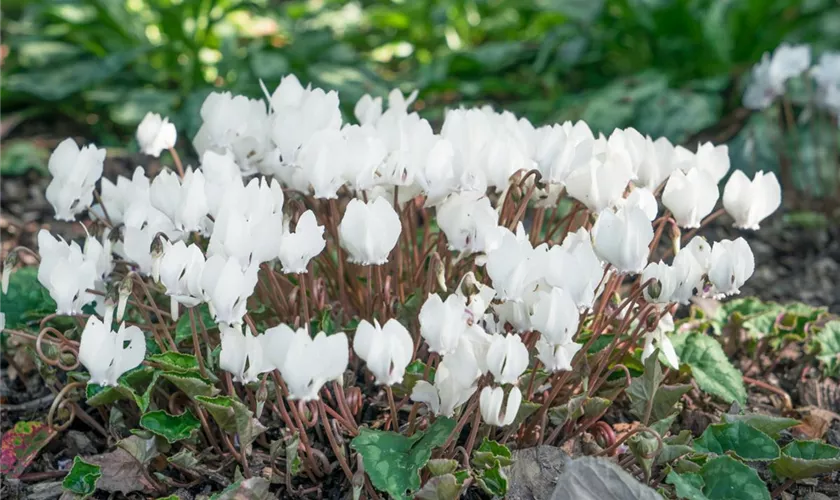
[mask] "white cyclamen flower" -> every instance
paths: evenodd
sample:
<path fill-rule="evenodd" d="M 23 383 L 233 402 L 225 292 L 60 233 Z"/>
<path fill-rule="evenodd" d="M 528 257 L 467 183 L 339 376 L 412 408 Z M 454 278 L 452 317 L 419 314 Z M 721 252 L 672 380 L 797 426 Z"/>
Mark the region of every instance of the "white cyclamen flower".
<path fill-rule="evenodd" d="M 614 213 L 608 209 L 602 212 L 593 226 L 592 233 L 595 251 L 602 259 L 611 264 L 620 272 L 633 274 L 641 272 L 647 263 L 649 251 L 648 247 L 654 236 L 651 223 L 643 211 L 636 207 L 627 207 Z"/>
<path fill-rule="evenodd" d="M 431 294 L 421 308 L 419 313 L 420 333 L 429 345 L 430 352 L 435 352 L 444 355 L 454 352 L 458 345 L 461 336 L 467 327 L 466 312 L 467 307 L 464 297 L 454 294 L 450 295 L 445 302 L 436 294 Z"/>
<path fill-rule="evenodd" d="M 112 332 L 108 326 L 94 316 L 90 316 L 82 333 L 79 348 L 79 360 L 88 370 L 91 376 L 88 383 L 110 386 L 118 386 L 118 379 L 124 373 L 136 367 L 142 363 L 146 352 L 145 338 L 141 330 L 136 326 L 127 327 L 123 323 L 117 332 Z"/>
<path fill-rule="evenodd" d="M 74 242 L 67 244 L 63 239 L 55 238 L 46 230 L 42 229 L 38 235 L 38 246 L 41 259 L 38 270 L 38 280 L 49 292 L 51 297 L 55 300 L 58 314 L 72 315 L 81 314 L 83 307 L 94 300 L 95 296 L 87 291 L 93 289 L 99 277 L 97 271 L 97 261 L 86 258 L 81 248 Z"/>
<path fill-rule="evenodd" d="M 308 210 L 299 217 L 294 233 L 285 228 L 278 251 L 278 255 L 284 273 L 306 273 L 309 262 L 325 248 L 326 242 L 324 238 L 324 226 L 319 226 L 312 210 Z"/>
<path fill-rule="evenodd" d="M 675 326 L 671 313 L 666 313 L 659 321 L 655 330 L 646 334 L 644 347 L 641 359 L 643 363 L 655 350 L 654 343 L 656 344 L 664 356 L 668 364 L 672 369 L 679 369 L 679 359 L 671 342 L 668 335 L 674 332 Z"/>
<path fill-rule="evenodd" d="M 178 304 L 182 304 L 186 307 L 194 307 L 203 301 L 204 297 L 201 280 L 205 264 L 204 254 L 198 246 L 194 244 L 187 246 L 182 240 L 174 244 L 164 241 L 164 253 L 160 260 L 159 273 L 160 280 L 166 289 L 166 293 L 171 297 L 171 312 L 173 320 L 177 320 L 179 315 Z"/>
<path fill-rule="evenodd" d="M 219 365 L 222 369 L 231 373 L 235 382 L 248 383 L 259 381 L 258 376 L 275 368 L 268 359 L 268 342 L 265 334 L 254 336 L 250 327 L 246 327 L 243 335 L 241 324 L 231 327 L 221 322 L 220 326 L 221 336 L 221 349 Z"/>
<path fill-rule="evenodd" d="M 48 169 L 53 178 L 47 188 L 45 196 L 56 212 L 55 218 L 59 220 L 74 221 L 76 215 L 89 207 L 93 200 L 93 193 L 96 183 L 102 175 L 106 151 L 90 145 L 80 149 L 72 139 L 68 138 L 61 142 L 51 155 L 48 162 Z"/>
<path fill-rule="evenodd" d="M 162 151 L 173 148 L 176 142 L 177 136 L 176 130 L 174 124 L 170 123 L 168 118 L 163 118 L 157 113 L 148 112 L 139 125 L 136 132 L 136 137 L 141 151 L 148 155 L 159 157 Z"/>
<path fill-rule="evenodd" d="M 207 300 L 212 314 L 218 323 L 240 324 L 246 311 L 248 297 L 252 296 L 258 280 L 257 274 L 258 270 L 257 266 L 250 266 L 243 270 L 237 260 L 233 257 L 226 259 L 218 255 L 207 258 L 201 278 L 203 293 Z"/>
<path fill-rule="evenodd" d="M 388 385 L 398 384 L 402 382 L 405 370 L 413 355 L 413 340 L 407 329 L 398 321 L 392 318 L 382 326 L 374 319 L 374 325 L 363 319 L 358 326 L 353 341 L 353 348 L 357 355 L 366 362 L 369 370 L 374 374 L 377 384 Z"/>
<path fill-rule="evenodd" d="M 319 399 L 318 393 L 325 383 L 340 379 L 347 367 L 349 359 L 349 350 L 347 337 L 343 332 L 328 336 L 323 332 L 318 333 L 314 338 L 310 336 L 308 331 L 302 328 L 294 331 L 286 325 L 282 324 L 265 332 L 268 344 L 268 355 L 273 364 L 281 373 L 288 387 L 290 399 L 308 401 Z"/>
<path fill-rule="evenodd" d="M 385 198 L 378 197 L 372 201 L 366 203 L 358 199 L 353 199 L 348 203 L 343 217 L 339 225 L 340 245 L 348 251 L 348 261 L 364 265 L 379 265 L 387 263 L 389 254 L 397 244 L 402 229 L 400 219 L 391 204 Z"/>
<path fill-rule="evenodd" d="M 571 342 L 560 344 L 553 344 L 543 339 L 539 339 L 536 344 L 538 353 L 537 357 L 544 366 L 547 371 L 552 372 L 567 370 L 572 370 L 571 362 L 578 351 L 582 348 L 582 344 Z"/>
<path fill-rule="evenodd" d="M 487 353 L 487 363 L 489 370 L 494 376 L 495 381 L 500 384 L 515 384 L 524 371 L 527 369 L 529 360 L 528 350 L 522 341 L 520 336 L 515 334 L 509 334 L 505 336 L 499 335 L 494 338 Z"/>
<path fill-rule="evenodd" d="M 188 232 L 201 230 L 209 210 L 205 186 L 205 179 L 201 170 L 188 169 L 183 179 L 179 179 L 178 175 L 168 170 L 163 171 L 152 181 L 150 189 L 150 198 L 152 206 L 164 213 L 173 223 L 178 230 Z"/>
<path fill-rule="evenodd" d="M 716 183 L 711 176 L 701 169 L 693 168 L 687 174 L 678 169 L 672 173 L 666 185 L 662 195 L 663 205 L 671 211 L 678 225 L 685 228 L 696 228 L 700 226 L 702 219 L 712 211 L 719 197 L 719 191 Z"/>
<path fill-rule="evenodd" d="M 724 208 L 735 220 L 735 227 L 754 230 L 759 229 L 759 223 L 775 211 L 781 205 L 781 188 L 776 177 L 772 172 L 766 174 L 762 171 L 757 172 L 752 182 L 741 170 L 735 170 L 724 188 L 723 202 Z"/>
<path fill-rule="evenodd" d="M 645 288 L 643 292 L 644 297 L 648 302 L 662 304 L 672 302 L 674 293 L 677 287 L 677 278 L 674 269 L 670 266 L 661 261 L 657 263 L 652 262 L 647 265 L 642 273 L 641 282 L 643 285 L 653 278 L 654 281 Z"/>
<path fill-rule="evenodd" d="M 565 182 L 567 192 L 571 196 L 585 205 L 590 211 L 597 213 L 615 204 L 622 196 L 633 175 L 629 161 L 620 161 L 609 156 L 605 161 L 594 160 L 590 165 L 580 167 L 569 174 Z"/>
<path fill-rule="evenodd" d="M 522 394 L 518 387 L 512 387 L 505 402 L 505 395 L 502 387 L 498 387 L 492 388 L 487 386 L 480 392 L 480 412 L 484 421 L 489 425 L 500 427 L 510 425 L 516 418 L 522 399 Z"/>
<path fill-rule="evenodd" d="M 445 358 L 436 369 L 434 385 L 422 380 L 417 382 L 412 390 L 411 399 L 416 402 L 425 403 L 433 414 L 447 417 L 451 417 L 456 409 L 466 403 L 476 390 L 476 385 L 462 386 L 454 381 Z"/>
<path fill-rule="evenodd" d="M 449 195 L 437 208 L 436 219 L 440 228 L 446 236 L 449 249 L 468 254 L 491 251 L 500 243 L 501 235 L 498 224 L 498 214 L 492 206 L 488 197 L 482 192 L 468 191 Z"/>
<path fill-rule="evenodd" d="M 723 240 L 713 243 L 710 266 L 708 273 L 709 280 L 714 287 L 713 293 L 723 295 L 730 295 L 740 293 L 740 288 L 753 273 L 755 269 L 754 256 L 747 242 L 742 237 L 735 240 Z"/>
<path fill-rule="evenodd" d="M 543 338 L 554 344 L 564 344 L 570 342 L 578 327 L 579 321 L 579 314 L 577 306 L 571 296 L 561 288 L 552 287 L 549 292 L 539 292 L 539 298 L 533 306 L 533 311 L 530 318 L 530 322 L 533 329 L 540 332 Z"/>
<path fill-rule="evenodd" d="M 579 309 L 584 309 L 592 306 L 595 298 L 596 289 L 603 276 L 603 265 L 593 249 L 591 234 L 584 228 L 580 228 L 577 232 L 567 234 L 562 244 L 551 247 L 547 254 L 546 274 L 545 279 L 550 286 L 562 288 L 572 297 Z"/>
<path fill-rule="evenodd" d="M 544 261 L 546 255 L 545 246 L 533 248 L 523 227 L 520 222 L 516 235 L 505 228 L 501 230 L 502 234 L 501 244 L 487 255 L 486 270 L 500 299 L 505 300 L 521 301 L 526 292 L 530 291 L 543 274 L 544 270 L 541 265 Z"/>

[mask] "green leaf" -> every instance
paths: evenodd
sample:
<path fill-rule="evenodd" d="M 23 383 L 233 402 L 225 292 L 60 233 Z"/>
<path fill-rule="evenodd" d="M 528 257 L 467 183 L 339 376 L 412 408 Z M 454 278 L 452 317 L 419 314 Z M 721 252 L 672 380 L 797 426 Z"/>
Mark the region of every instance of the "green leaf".
<path fill-rule="evenodd" d="M 428 462 L 426 466 L 432 476 L 440 476 L 454 473 L 457 469 L 459 464 L 457 460 L 451 459 L 433 459 Z"/>
<path fill-rule="evenodd" d="M 770 496 L 766 486 L 755 470 L 731 457 L 727 456 L 720 456 L 707 461 L 700 472 L 704 481 L 703 492 L 709 500 L 770 500 Z"/>
<path fill-rule="evenodd" d="M 659 386 L 664 378 L 661 366 L 658 360 L 658 349 L 646 359 L 644 374 L 633 379 L 627 391 L 631 404 L 631 411 L 639 420 L 646 420 L 648 406 L 651 410 L 648 419 L 655 421 L 661 420 L 673 413 L 675 404 L 679 401 L 683 394 L 687 393 L 692 387 L 688 384 L 673 386 Z M 643 425 L 648 422 L 643 421 Z"/>
<path fill-rule="evenodd" d="M 176 324 L 174 339 L 176 344 L 179 345 L 184 341 L 192 338 L 192 329 L 189 311 L 181 316 Z M 201 333 L 201 327 L 199 321 L 202 321 L 208 331 L 217 326 L 209 310 L 209 306 L 205 303 L 192 310 L 196 313 L 194 318 L 196 331 Z"/>
<path fill-rule="evenodd" d="M 460 496 L 462 488 L 462 484 L 455 475 L 450 473 L 431 477 L 415 495 L 415 500 L 457 500 Z"/>
<path fill-rule="evenodd" d="M 37 278 L 38 267 L 33 266 L 16 269 L 11 273 L 8 291 L 2 298 L 2 310 L 5 315 L 6 322 L 5 327 L 11 329 L 24 329 L 31 324 L 37 322 L 46 315 L 56 312 L 56 304 L 49 294 L 48 290 L 40 284 Z"/>
<path fill-rule="evenodd" d="M 50 155 L 50 151 L 44 147 L 38 146 L 35 142 L 28 140 L 14 140 L 8 142 L 5 146 L 3 155 L 0 158 L 0 175 L 7 177 L 12 177 L 24 175 L 30 170 L 34 170 L 41 175 L 46 175 L 49 173 L 46 166 Z"/>
<path fill-rule="evenodd" d="M 676 497 L 680 499 L 693 500 L 709 500 L 702 490 L 704 483 L 702 478 L 699 474 L 691 473 L 679 474 L 673 470 L 667 475 L 666 482 L 674 486 L 675 488 Z"/>
<path fill-rule="evenodd" d="M 257 436 L 267 429 L 255 418 L 247 406 L 235 399 L 225 396 L 206 397 L 208 396 L 198 396 L 194 399 L 207 409 L 219 426 L 225 431 L 232 434 L 236 433 L 239 437 L 241 449 L 247 449 Z"/>
<path fill-rule="evenodd" d="M 184 447 L 180 452 L 172 456 L 167 458 L 167 461 L 176 465 L 186 468 L 191 469 L 196 466 L 199 462 L 195 455 Z"/>
<path fill-rule="evenodd" d="M 480 446 L 473 452 L 472 461 L 475 467 L 488 469 L 501 466 L 505 467 L 512 464 L 512 454 L 509 448 L 495 441 L 484 438 Z"/>
<path fill-rule="evenodd" d="M 774 439 L 778 439 L 781 431 L 799 424 L 798 420 L 755 413 L 742 415 L 724 414 L 722 417 L 724 423 L 730 423 L 740 421 L 768 435 Z"/>
<path fill-rule="evenodd" d="M 127 51 L 111 53 L 103 57 L 84 57 L 66 63 L 32 71 L 11 74 L 6 77 L 4 85 L 8 91 L 32 94 L 46 101 L 57 101 L 82 90 L 91 88 L 117 74 L 127 65 L 148 49 L 143 47 Z"/>
<path fill-rule="evenodd" d="M 508 488 L 508 481 L 507 477 L 500 466 L 498 465 L 489 469 L 483 470 L 476 476 L 476 480 L 479 486 L 487 493 L 495 497 L 504 498 Z"/>
<path fill-rule="evenodd" d="M 122 375 L 118 380 L 118 385 L 114 387 L 105 387 L 94 384 L 88 384 L 86 388 L 86 395 L 87 403 L 92 406 L 99 406 L 108 405 L 122 399 L 132 400 L 144 413 L 148 408 L 151 401 L 151 394 L 157 380 L 161 374 L 160 370 L 145 366 L 140 366 Z"/>
<path fill-rule="evenodd" d="M 456 421 L 441 416 L 424 432 L 418 432 L 409 437 L 391 431 L 378 431 L 367 428 L 360 429 L 360 434 L 352 440 L 351 445 L 363 458 L 366 472 L 376 488 L 400 499 L 410 498 L 406 493 L 416 491 L 420 486 L 419 470 L 425 466 L 431 456 L 432 449 L 445 443 L 450 433 L 455 429 Z"/>
<path fill-rule="evenodd" d="M 794 479 L 804 479 L 822 474 L 840 470 L 840 448 L 816 441 L 798 441 L 790 443 L 781 450 L 781 457 L 770 465 L 778 476 Z"/>
<path fill-rule="evenodd" d="M 420 360 L 415 360 L 407 366 L 402 383 L 396 385 L 392 388 L 396 397 L 404 397 L 410 395 L 414 387 L 418 381 L 423 380 L 423 377 L 426 370 L 426 364 Z M 429 382 L 433 383 L 436 369 L 431 368 L 429 372 Z"/>
<path fill-rule="evenodd" d="M 170 415 L 162 410 L 145 413 L 140 420 L 140 426 L 164 438 L 170 443 L 174 443 L 181 440 L 189 438 L 201 425 L 199 421 L 193 414 L 189 408 L 183 413 L 176 416 Z"/>
<path fill-rule="evenodd" d="M 731 364 L 718 341 L 714 338 L 701 333 L 685 333 L 674 335 L 671 340 L 682 364 L 688 365 L 691 369 L 692 374 L 701 389 L 722 399 L 727 402 L 737 401 L 741 405 L 745 404 L 747 395 L 741 373 Z"/>
<path fill-rule="evenodd" d="M 75 456 L 71 470 L 63 480 L 62 485 L 64 489 L 84 498 L 91 496 L 95 491 L 97 482 L 102 475 L 100 466 L 87 463 L 78 456 Z"/>
<path fill-rule="evenodd" d="M 198 361 L 194 355 L 187 354 L 176 352 L 168 352 L 149 356 L 147 359 L 150 362 L 158 364 L 165 371 L 170 371 L 178 373 L 191 372 L 198 372 L 199 368 Z"/>
<path fill-rule="evenodd" d="M 37 456 L 41 449 L 45 446 L 56 436 L 57 432 L 42 422 L 32 421 L 19 421 L 10 429 L 3 433 L 0 443 L 0 473 L 7 477 L 16 478 L 20 476 L 29 465 Z"/>
<path fill-rule="evenodd" d="M 193 399 L 197 396 L 202 396 L 211 397 L 218 394 L 220 390 L 198 374 L 193 372 L 176 373 L 174 372 L 163 372 L 162 377 L 175 385 L 180 390 Z"/>
<path fill-rule="evenodd" d="M 711 425 L 694 442 L 694 448 L 699 452 L 721 455 L 731 452 L 743 460 L 773 460 L 779 457 L 780 450 L 774 440 L 762 432 L 740 421 Z"/>
<path fill-rule="evenodd" d="M 813 343 L 816 348 L 817 357 L 823 364 L 823 369 L 825 374 L 830 377 L 837 377 L 840 373 L 840 320 L 834 320 L 826 323 L 813 338 Z"/>

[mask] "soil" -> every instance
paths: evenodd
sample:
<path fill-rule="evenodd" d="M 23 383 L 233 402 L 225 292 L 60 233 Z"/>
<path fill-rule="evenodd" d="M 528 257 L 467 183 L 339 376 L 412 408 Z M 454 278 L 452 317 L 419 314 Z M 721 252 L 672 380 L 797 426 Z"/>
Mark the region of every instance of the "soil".
<path fill-rule="evenodd" d="M 732 229 L 724 217 L 702 233 L 710 239 L 745 237 L 755 253 L 756 272 L 742 289 L 742 295 L 783 302 L 799 301 L 828 308 L 831 313 L 840 315 L 840 224 L 825 223 L 813 227 L 791 223 L 784 213 L 777 213 L 755 233 Z M 808 359 L 795 345 L 780 353 L 780 360 L 765 371 L 754 375 L 770 386 L 780 389 L 780 394 L 755 385 L 749 385 L 748 409 L 776 415 L 787 415 L 802 419 L 805 424 L 784 435 L 783 440 L 820 435 L 830 444 L 840 447 L 840 386 L 837 381 L 821 378 L 818 370 L 807 368 Z M 34 248 L 38 230 L 43 227 L 69 238 L 84 236 L 81 224 L 56 223 L 52 219 L 52 210 L 43 195 L 49 179 L 31 170 L 25 176 L 4 178 L 0 188 L 2 211 L 0 223 L 4 256 L 13 246 L 22 245 Z M 108 451 L 108 443 L 77 420 L 71 430 L 60 435 L 46 448 L 28 470 L 28 481 L 24 482 L 5 478 L 0 492 L 4 498 L 48 499 L 61 496 L 60 475 L 53 472 L 67 464 L 74 455 Z M 51 395 L 32 366 L 19 366 L 27 362 L 23 357 L 4 357 L 0 369 L 0 399 L 3 403 L 0 430 L 5 431 L 16 421 L 43 418 L 52 402 Z M 840 498 L 840 474 L 836 473 L 817 479 L 795 482 L 782 494 L 780 498 L 820 500 L 827 498 Z M 684 409 L 677 424 L 698 435 L 711 423 L 718 421 L 720 413 L 733 410 L 700 396 L 695 404 Z M 109 152 L 104 175 L 112 180 L 119 174 L 128 176 L 138 164 L 157 169 L 160 164 L 147 157 L 119 152 Z M 199 485 L 176 493 L 179 498 L 193 498 L 198 494 L 221 490 L 220 485 L 208 479 Z M 755 364 L 746 357 L 739 362 L 743 370 L 755 369 Z M 626 419 L 618 414 L 605 416 L 605 422 L 619 422 Z M 34 263 L 24 254 L 20 254 L 23 263 Z M 332 493 L 324 492 L 327 499 L 339 493 L 333 488 Z M 763 470 L 762 475 L 769 480 L 769 471 Z M 126 498 L 118 494 L 114 498 Z"/>

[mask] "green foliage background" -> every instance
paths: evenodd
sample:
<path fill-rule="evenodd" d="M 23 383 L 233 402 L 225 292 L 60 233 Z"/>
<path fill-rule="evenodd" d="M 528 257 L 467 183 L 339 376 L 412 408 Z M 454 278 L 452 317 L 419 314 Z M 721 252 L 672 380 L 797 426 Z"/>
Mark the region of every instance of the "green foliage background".
<path fill-rule="evenodd" d="M 283 75 L 293 71 L 305 82 L 339 90 L 346 106 L 365 93 L 384 95 L 392 86 L 420 90 L 419 108 L 426 117 L 439 122 L 446 106 L 491 104 L 504 107 L 537 122 L 584 118 L 597 130 L 609 132 L 613 127 L 632 126 L 652 136 L 666 135 L 674 142 L 715 138 L 696 134 L 714 127 L 740 107 L 744 78 L 752 64 L 783 41 L 810 43 L 816 52 L 840 48 L 840 7 L 835 0 L 372 0 L 246 1 L 224 0 L 4 0 L 2 33 L 6 50 L 1 96 L 5 112 L 53 122 L 57 113 L 89 128 L 91 139 L 107 146 L 121 145 L 148 109 L 169 115 L 188 138 L 197 130 L 199 104 L 214 87 L 259 97 L 259 78 L 272 89 Z M 757 154 L 760 160 L 775 161 L 770 140 Z M 750 131 L 768 134 L 766 121 L 750 120 Z M 747 136 L 742 133 L 733 144 L 742 148 Z"/>

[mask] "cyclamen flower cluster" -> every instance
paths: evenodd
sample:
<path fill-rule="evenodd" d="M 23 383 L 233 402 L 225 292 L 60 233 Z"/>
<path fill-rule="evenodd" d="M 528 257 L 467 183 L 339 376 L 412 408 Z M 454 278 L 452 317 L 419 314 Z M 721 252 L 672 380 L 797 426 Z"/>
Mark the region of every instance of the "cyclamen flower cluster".
<path fill-rule="evenodd" d="M 129 179 L 101 180 L 100 204 L 92 205 L 94 185 L 101 175 L 105 151 L 64 142 L 50 158 L 50 200 L 59 216 L 72 218 L 86 209 L 113 229 L 101 242 L 89 236 L 84 249 L 41 232 L 39 278 L 57 301 L 59 314 L 79 314 L 83 305 L 100 300 L 110 278 L 112 250 L 140 276 L 151 278 L 170 298 L 173 321 L 185 309 L 206 303 L 221 331 L 221 367 L 246 384 L 277 368 L 293 399 L 316 400 L 324 383 L 341 379 L 350 359 L 350 342 L 378 384 L 388 386 L 402 382 L 407 365 L 422 351 L 440 358 L 433 381 L 417 381 L 410 398 L 447 417 L 479 392 L 480 411 L 487 424 L 510 425 L 523 398 L 521 377 L 538 362 L 550 372 L 569 370 L 582 347 L 579 336 L 587 318 L 618 289 L 604 283 L 632 278 L 645 285 L 643 299 L 657 308 L 658 325 L 645 335 L 644 357 L 651 355 L 655 342 L 673 366 L 679 362 L 666 337 L 674 328 L 670 312 L 696 295 L 724 296 L 736 293 L 754 271 L 753 254 L 744 239 L 708 243 L 698 236 L 679 249 L 679 228 L 697 228 L 712 213 L 720 196 L 718 186 L 730 169 L 727 147 L 701 143 L 694 153 L 663 138 L 654 140 L 630 128 L 596 136 L 584 122 L 534 126 L 528 120 L 489 108 L 449 110 L 439 133 L 409 107 L 416 96 L 393 91 L 383 112 L 383 99 L 364 96 L 355 106 L 356 123 L 343 123 L 337 93 L 302 86 L 295 76 L 287 76 L 265 102 L 227 93 L 210 94 L 201 109 L 203 124 L 193 143 L 202 158 L 199 168 L 187 168 L 182 177 L 168 170 L 150 180 L 141 167 Z M 475 263 L 450 295 L 429 294 L 419 312 L 417 342 L 406 325 L 391 317 L 361 317 L 354 334 L 310 335 L 308 329 L 281 324 L 259 333 L 246 317 L 261 276 L 270 276 L 279 269 L 305 284 L 308 273 L 325 269 L 319 257 L 329 243 L 343 265 L 387 266 L 402 247 L 414 248 L 413 217 L 422 212 L 428 229 L 432 209 L 451 259 Z M 104 320 L 91 316 L 82 335 L 82 360 L 95 383 L 114 384 L 121 373 L 141 363 L 145 349 L 134 326 L 111 332 L 113 308 L 105 308 Z M 725 185 L 722 204 L 739 228 L 754 229 L 780 205 L 780 188 L 773 174 L 758 173 L 752 181 L 736 170 Z M 567 227 L 582 213 L 584 221 L 559 240 L 527 230 L 522 221 L 529 201 L 538 212 L 555 208 L 564 196 L 577 202 Z M 155 155 L 175 143 L 167 121 L 152 115 L 137 130 L 144 151 Z M 677 237 L 672 262 L 649 262 L 666 224 Z M 315 211 L 286 202 L 290 192 L 298 192 Z M 513 218 L 506 207 L 523 203 Z M 345 273 L 333 271 L 335 281 L 343 282 Z M 337 264 L 328 254 L 327 270 Z M 438 274 L 442 290 L 448 277 Z"/>
<path fill-rule="evenodd" d="M 765 52 L 760 62 L 753 67 L 750 81 L 743 98 L 744 106 L 751 109 L 760 110 L 770 107 L 777 98 L 785 94 L 787 82 L 808 72 L 817 86 L 816 101 L 819 106 L 840 118 L 840 53 L 827 51 L 821 54 L 817 63 L 812 66 L 811 51 L 810 46 L 782 44 L 771 54 Z"/>

